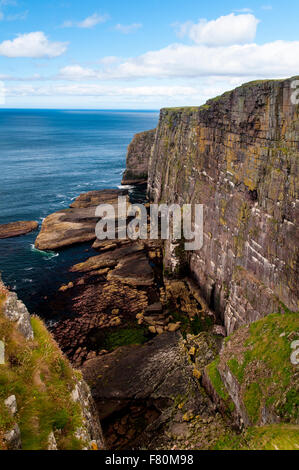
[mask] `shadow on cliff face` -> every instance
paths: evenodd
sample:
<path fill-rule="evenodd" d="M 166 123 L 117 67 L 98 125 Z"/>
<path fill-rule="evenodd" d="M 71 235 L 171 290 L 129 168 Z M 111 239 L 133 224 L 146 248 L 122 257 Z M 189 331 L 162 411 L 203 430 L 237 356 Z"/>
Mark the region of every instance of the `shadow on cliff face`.
<path fill-rule="evenodd" d="M 111 450 L 126 450 L 124 449 L 139 447 L 140 436 L 144 431 L 147 428 L 155 423 L 161 414 L 161 404 L 153 400 L 150 399 L 146 400 L 137 400 L 130 402 L 126 405 L 122 402 L 123 408 L 117 411 L 101 421 L 103 431 L 107 448 Z M 164 403 L 164 408 L 171 403 L 167 403 Z"/>

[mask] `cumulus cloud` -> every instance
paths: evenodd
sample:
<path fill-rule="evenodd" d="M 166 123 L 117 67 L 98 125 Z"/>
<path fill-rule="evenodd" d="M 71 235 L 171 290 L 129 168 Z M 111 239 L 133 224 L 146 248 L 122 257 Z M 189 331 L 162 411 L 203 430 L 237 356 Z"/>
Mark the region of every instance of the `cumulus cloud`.
<path fill-rule="evenodd" d="M 123 79 L 132 80 L 145 78 L 150 79 L 169 79 L 209 77 L 247 77 L 248 79 L 260 77 L 283 77 L 297 74 L 299 67 L 299 41 L 289 42 L 283 40 L 261 45 L 254 44 L 238 45 L 223 47 L 209 47 L 202 45 L 195 45 L 173 44 L 160 50 L 148 52 L 140 56 L 124 60 L 114 57 L 101 59 L 102 68 L 95 69 L 85 68 L 77 64 L 64 67 L 59 71 L 59 78 L 75 81 L 86 80 L 119 80 Z"/>
<path fill-rule="evenodd" d="M 59 73 L 59 78 L 66 80 L 78 80 L 89 79 L 93 79 L 97 77 L 97 73 L 91 69 L 83 68 L 82 66 L 78 65 L 70 65 L 61 69 Z"/>
<path fill-rule="evenodd" d="M 22 57 L 29 58 L 51 58 L 60 56 L 67 50 L 67 43 L 59 42 L 50 42 L 43 32 L 39 31 L 37 32 L 33 32 L 17 36 L 14 40 L 6 40 L 0 43 L 0 55 L 12 58 Z"/>
<path fill-rule="evenodd" d="M 120 58 L 116 56 L 107 56 L 105 57 L 101 58 L 99 62 L 103 64 L 107 65 L 116 64 L 114 63 L 120 62 Z"/>
<path fill-rule="evenodd" d="M 258 21 L 253 15 L 231 15 L 211 21 L 206 21 L 195 24 L 190 22 L 179 25 L 181 36 L 194 36 L 192 44 L 175 43 L 158 50 L 149 51 L 139 56 L 127 58 L 110 56 L 95 61 L 95 65 L 86 67 L 78 63 L 64 66 L 59 72 L 51 76 L 20 77 L 0 76 L 7 86 L 7 97 L 11 97 L 11 103 L 19 103 L 23 96 L 25 104 L 31 96 L 38 106 L 42 102 L 49 104 L 57 96 L 56 103 L 74 106 L 74 104 L 93 107 L 103 104 L 128 107 L 152 107 L 190 105 L 202 104 L 208 99 L 245 82 L 260 78 L 280 78 L 298 74 L 299 66 L 299 41 L 276 41 L 259 45 L 253 42 Z M 66 44 L 49 42 L 44 33 L 31 33 L 0 44 L 0 54 L 12 57 L 53 57 L 66 48 Z M 16 41 L 22 42 L 36 34 L 39 38 L 29 42 L 26 47 Z M 236 21 L 245 16 L 242 32 Z M 230 32 L 227 24 L 231 25 Z M 137 79 L 144 79 L 141 83 Z M 28 83 L 29 78 L 33 83 Z"/>
<path fill-rule="evenodd" d="M 124 34 L 129 34 L 134 32 L 141 28 L 142 28 L 142 24 L 138 23 L 132 23 L 134 24 L 127 25 L 117 24 L 115 27 L 116 30 L 119 31 Z"/>
<path fill-rule="evenodd" d="M 254 11 L 250 8 L 242 8 L 240 9 L 233 10 L 236 12 L 239 13 L 251 13 Z"/>
<path fill-rule="evenodd" d="M 76 27 L 86 29 L 90 29 L 96 26 L 97 24 L 106 22 L 109 18 L 109 15 L 105 14 L 106 15 L 100 15 L 96 13 L 94 13 L 94 14 L 88 17 L 81 21 L 77 22 L 76 22 L 69 20 L 65 21 L 62 26 L 64 28 Z"/>
<path fill-rule="evenodd" d="M 284 41 L 276 41 L 260 45 L 255 44 L 237 45 L 222 47 L 208 47 L 204 45 L 193 45 L 173 44 L 160 50 L 148 52 L 140 56 L 126 60 L 114 67 L 108 67 L 97 76 L 101 78 L 127 79 L 148 77 L 155 78 L 187 77 L 214 76 L 280 77 L 298 73 L 299 65 L 299 41 L 290 42 Z"/>
<path fill-rule="evenodd" d="M 226 16 L 222 16 L 214 20 L 209 21 L 205 19 L 200 19 L 198 23 L 187 22 L 181 25 L 178 29 L 178 33 L 180 37 L 187 35 L 197 44 L 201 44 L 213 47 L 214 46 L 226 46 L 230 45 L 251 43 L 255 39 L 257 27 L 259 21 L 253 14 L 242 14 L 236 15 L 232 13 Z"/>

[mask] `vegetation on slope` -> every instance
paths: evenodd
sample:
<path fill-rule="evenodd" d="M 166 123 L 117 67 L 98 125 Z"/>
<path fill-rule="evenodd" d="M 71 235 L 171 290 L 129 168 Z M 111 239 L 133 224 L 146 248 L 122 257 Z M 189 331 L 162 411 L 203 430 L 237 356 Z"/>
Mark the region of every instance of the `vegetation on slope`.
<path fill-rule="evenodd" d="M 80 406 L 71 399 L 71 393 L 74 388 L 76 379 L 74 372 L 41 320 L 33 315 L 31 322 L 34 333 L 34 340 L 28 341 L 18 332 L 16 325 L 4 316 L 2 309 L 6 294 L 3 288 L 0 294 L 0 337 L 5 345 L 5 364 L 0 365 L 0 449 L 5 449 L 3 436 L 17 422 L 21 432 L 22 448 L 34 450 L 47 449 L 49 435 L 53 431 L 59 449 L 81 449 L 84 443 L 75 437 L 75 433 L 82 423 Z M 17 403 L 17 414 L 12 417 L 4 402 L 10 395 L 15 395 Z"/>
<path fill-rule="evenodd" d="M 231 396 L 235 395 L 236 389 L 232 390 L 223 379 L 231 374 L 238 385 L 238 398 L 253 425 L 239 434 L 232 432 L 226 433 L 218 440 L 215 449 L 299 449 L 299 441 L 298 411 L 299 405 L 299 366 L 291 362 L 292 343 L 299 339 L 299 317 L 298 313 L 287 311 L 283 314 L 272 314 L 238 330 L 225 340 L 225 344 L 220 355 L 205 369 L 214 390 L 221 400 L 227 413 L 234 411 L 231 407 Z"/>
<path fill-rule="evenodd" d="M 299 338 L 299 317 L 298 313 L 289 312 L 284 314 L 273 314 L 251 324 L 247 329 L 245 336 L 240 332 L 227 339 L 222 358 L 226 362 L 234 376 L 238 381 L 241 387 L 243 401 L 248 414 L 253 424 L 261 423 L 263 409 L 273 416 L 279 416 L 283 421 L 295 423 L 298 419 L 299 399 L 299 393 L 298 366 L 292 364 L 290 358 L 292 351 L 291 345 L 293 341 Z M 243 345 L 238 341 L 242 338 Z"/>
<path fill-rule="evenodd" d="M 285 424 L 274 424 L 265 426 L 249 428 L 241 434 L 232 433 L 222 436 L 214 446 L 214 450 L 299 450 L 299 427 L 297 426 Z"/>

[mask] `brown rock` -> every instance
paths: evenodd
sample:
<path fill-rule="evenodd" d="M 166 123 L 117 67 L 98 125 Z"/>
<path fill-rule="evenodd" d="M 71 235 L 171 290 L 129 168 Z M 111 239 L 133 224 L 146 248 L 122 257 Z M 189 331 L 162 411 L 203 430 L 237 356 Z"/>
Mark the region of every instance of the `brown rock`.
<path fill-rule="evenodd" d="M 100 204 L 109 204 L 114 205 L 116 217 L 117 217 L 118 196 L 125 196 L 127 192 L 119 190 L 104 190 L 102 191 L 94 191 L 82 194 L 71 204 L 70 209 L 65 209 L 49 215 L 43 222 L 41 230 L 35 242 L 35 247 L 42 250 L 53 250 L 65 247 L 73 244 L 96 240 L 95 230 L 96 224 L 100 217 L 95 217 L 96 207 Z"/>
<path fill-rule="evenodd" d="M 150 155 L 151 149 L 154 141 L 155 135 L 155 130 L 151 130 L 149 131 L 143 132 L 135 135 L 133 139 L 128 148 L 126 163 L 126 169 L 123 176 L 122 184 L 131 184 L 142 183 L 147 181 L 148 168 L 148 162 Z"/>
<path fill-rule="evenodd" d="M 168 331 L 172 332 L 177 331 L 180 327 L 180 322 L 176 323 L 169 323 L 167 327 Z"/>
<path fill-rule="evenodd" d="M 0 224 L 0 239 L 1 239 L 20 236 L 28 233 L 38 228 L 38 223 L 34 221 L 17 221 L 19 222 L 14 222 L 6 224 Z"/>
<path fill-rule="evenodd" d="M 42 250 L 53 250 L 65 247 L 70 245 L 94 240 L 96 237 L 95 228 L 98 218 L 95 217 L 95 208 L 91 207 L 90 208 L 80 209 L 66 209 L 49 215 L 43 222 L 41 230 L 35 242 L 35 248 Z"/>
<path fill-rule="evenodd" d="M 204 243 L 201 249 L 192 253 L 174 252 L 171 242 L 165 242 L 165 268 L 172 270 L 184 263 L 188 264 L 193 277 L 201 287 L 202 294 L 206 301 L 224 322 L 228 335 L 239 327 L 280 309 L 280 301 L 293 311 L 298 311 L 298 178 L 299 118 L 297 106 L 292 104 L 291 97 L 294 92 L 291 83 L 299 77 L 284 80 L 269 80 L 248 83 L 215 99 L 209 100 L 203 107 L 162 109 L 155 139 L 149 161 L 148 192 L 153 202 L 170 204 L 179 200 L 181 204 L 190 203 L 204 204 Z"/>
<path fill-rule="evenodd" d="M 108 280 L 117 280 L 121 282 L 135 286 L 149 286 L 153 284 L 154 280 L 154 276 L 153 271 L 146 257 L 143 253 L 136 253 L 121 259 L 115 269 L 110 271 L 107 277 Z"/>
<path fill-rule="evenodd" d="M 113 204 L 117 203 L 117 198 L 120 196 L 127 196 L 127 190 L 115 189 L 106 189 L 104 190 L 100 190 L 92 191 L 85 193 L 83 193 L 78 197 L 75 200 L 70 206 L 72 208 L 84 208 L 97 206 L 100 204 Z"/>
<path fill-rule="evenodd" d="M 123 258 L 133 253 L 140 251 L 142 251 L 144 247 L 142 243 L 135 243 L 116 249 L 111 252 L 104 253 L 90 258 L 87 261 L 74 265 L 71 269 L 72 272 L 86 272 L 95 270 L 100 268 L 116 266 L 121 258 Z"/>

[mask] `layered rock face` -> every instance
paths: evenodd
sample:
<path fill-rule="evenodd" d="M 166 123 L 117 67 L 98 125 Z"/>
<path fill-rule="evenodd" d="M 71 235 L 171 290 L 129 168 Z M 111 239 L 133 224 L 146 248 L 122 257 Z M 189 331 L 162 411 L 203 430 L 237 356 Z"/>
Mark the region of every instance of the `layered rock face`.
<path fill-rule="evenodd" d="M 298 105 L 292 104 L 291 96 L 294 92 L 291 86 L 293 79 L 281 81 L 266 81 L 249 83 L 208 102 L 200 108 L 162 109 L 149 164 L 148 191 L 152 201 L 170 203 L 199 203 L 204 205 L 204 243 L 201 251 L 184 253 L 191 270 L 211 308 L 216 311 L 230 333 L 241 325 L 251 322 L 285 306 L 292 311 L 298 310 L 298 232 L 296 228 L 298 217 L 298 178 L 299 128 Z M 166 247 L 165 263 L 169 265 L 174 251 Z"/>
<path fill-rule="evenodd" d="M 135 135 L 133 139 L 128 148 L 127 156 L 126 161 L 126 169 L 123 176 L 122 184 L 132 184 L 143 183 L 147 181 L 148 173 L 148 163 L 150 156 L 151 151 L 154 141 L 156 130 L 151 130 L 149 131 L 143 132 Z"/>

